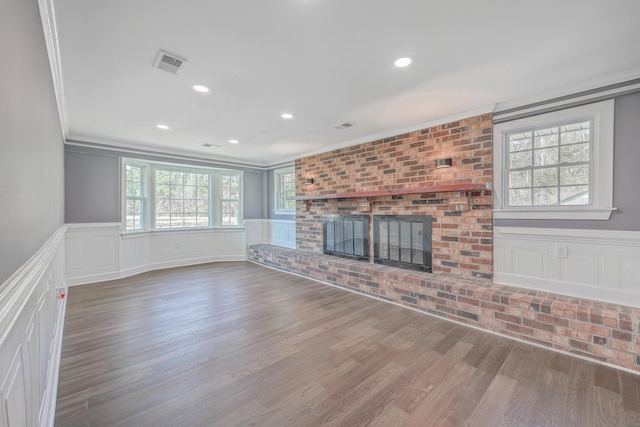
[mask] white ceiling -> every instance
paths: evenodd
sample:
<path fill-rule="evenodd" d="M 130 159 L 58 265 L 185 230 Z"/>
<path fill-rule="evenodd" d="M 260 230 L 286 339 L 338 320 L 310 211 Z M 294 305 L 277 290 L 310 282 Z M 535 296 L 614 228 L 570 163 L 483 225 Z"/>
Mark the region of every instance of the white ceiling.
<path fill-rule="evenodd" d="M 308 154 L 413 129 L 448 117 L 520 104 L 640 76 L 640 0 L 542 0 L 525 2 L 509 0 L 440 0 L 114 0 L 100 1 L 54 0 L 64 92 L 64 119 L 67 139 L 188 154 L 258 166 L 275 165 Z M 177 76 L 151 66 L 160 48 L 189 60 Z M 405 55 L 414 59 L 410 68 L 394 68 L 394 60 Z M 204 84 L 212 91 L 201 95 L 190 88 L 194 84 Z M 333 127 L 349 120 L 358 125 L 339 131 Z M 172 127 L 169 131 L 156 130 L 155 123 L 165 123 Z M 283 120 L 279 115 L 286 111 L 295 114 L 294 120 Z M 204 148 L 203 143 L 220 144 L 220 148 Z M 231 138 L 240 140 L 236 146 L 226 142 Z"/>

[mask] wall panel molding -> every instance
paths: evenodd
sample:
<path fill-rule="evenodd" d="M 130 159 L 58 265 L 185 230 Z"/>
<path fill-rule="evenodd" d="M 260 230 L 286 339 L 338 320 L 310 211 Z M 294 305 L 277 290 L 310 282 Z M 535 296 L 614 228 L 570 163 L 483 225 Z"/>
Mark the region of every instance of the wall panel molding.
<path fill-rule="evenodd" d="M 13 276 L 0 286 L 0 425 L 10 427 L 37 426 L 53 426 L 63 326 L 66 300 L 58 297 L 59 293 L 66 293 L 64 261 L 64 249 L 66 226 L 61 226 L 28 262 L 21 267 Z"/>
<path fill-rule="evenodd" d="M 628 231 L 501 227 L 494 227 L 494 281 L 501 284 L 517 286 L 603 301 L 640 307 L 640 275 L 637 270 L 640 265 L 640 232 Z"/>
<path fill-rule="evenodd" d="M 246 248 L 245 228 L 224 229 L 190 230 L 139 233 L 122 235 L 120 223 L 93 223 L 91 224 L 69 224 L 66 237 L 67 247 L 67 284 L 78 285 L 118 279 L 153 270 L 213 262 L 234 261 L 246 261 Z"/>

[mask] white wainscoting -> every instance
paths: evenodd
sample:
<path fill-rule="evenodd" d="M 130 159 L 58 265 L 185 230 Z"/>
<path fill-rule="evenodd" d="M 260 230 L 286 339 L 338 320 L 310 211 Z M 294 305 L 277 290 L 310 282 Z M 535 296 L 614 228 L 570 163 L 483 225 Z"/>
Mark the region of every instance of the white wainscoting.
<path fill-rule="evenodd" d="M 294 220 L 281 220 L 258 219 L 254 220 L 245 220 L 245 227 L 247 235 L 247 245 L 260 244 L 270 244 L 295 249 L 296 247 L 296 224 Z"/>
<path fill-rule="evenodd" d="M 494 282 L 502 284 L 511 285 L 585 298 L 627 305 L 640 306 L 640 231 L 616 231 L 596 230 L 496 227 L 494 231 Z"/>
<path fill-rule="evenodd" d="M 55 415 L 55 408 L 62 335 L 66 300 L 58 297 L 59 293 L 66 293 L 64 262 L 65 227 L 63 225 L 27 263 L 0 287 L 0 427 L 53 426 Z"/>
<path fill-rule="evenodd" d="M 67 252 L 66 272 L 68 285 L 84 284 L 116 279 L 152 270 L 212 262 L 227 261 L 246 261 L 245 229 L 241 228 L 225 229 L 166 231 L 121 235 L 120 223 L 94 223 L 92 224 L 67 224 L 67 234 L 66 238 Z"/>

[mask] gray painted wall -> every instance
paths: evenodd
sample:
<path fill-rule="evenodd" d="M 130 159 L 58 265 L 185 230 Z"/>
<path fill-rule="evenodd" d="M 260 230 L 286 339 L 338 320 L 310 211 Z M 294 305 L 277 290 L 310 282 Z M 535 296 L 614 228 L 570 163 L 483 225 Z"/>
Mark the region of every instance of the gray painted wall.
<path fill-rule="evenodd" d="M 119 158 L 113 156 L 94 154 L 77 153 L 66 149 L 65 154 L 65 223 L 121 222 L 120 198 L 120 163 Z"/>
<path fill-rule="evenodd" d="M 615 99 L 614 140 L 614 184 L 613 201 L 618 210 L 613 212 L 609 221 L 585 220 L 495 220 L 495 226 L 585 229 L 619 230 L 640 231 L 640 166 L 638 162 L 640 158 L 640 92 L 619 97 Z"/>
<path fill-rule="evenodd" d="M 65 150 L 65 184 L 66 192 L 65 211 L 67 223 L 119 222 L 121 217 L 120 204 L 120 193 L 121 183 L 120 165 L 122 157 L 135 158 L 203 166 L 242 169 L 244 173 L 244 193 L 243 206 L 245 219 L 264 219 L 267 215 L 263 201 L 263 180 L 265 173 L 259 170 L 244 168 L 236 168 L 217 163 L 212 163 L 204 161 L 186 161 L 155 155 L 144 155 L 70 145 L 66 145 Z"/>
<path fill-rule="evenodd" d="M 274 177 L 275 175 L 274 170 L 268 170 L 268 176 L 267 195 L 268 217 L 269 219 L 286 220 L 295 220 L 296 216 L 294 215 L 281 215 L 275 214 L 275 210 L 274 181 Z M 287 166 L 286 165 L 282 166 L 278 166 L 277 170 Z"/>
<path fill-rule="evenodd" d="M 43 245 L 63 223 L 64 180 L 63 175 L 63 140 L 37 0 L 3 0 L 0 15 L 0 56 L 3 60 L 0 88 L 0 207 L 0 284 L 4 282 L 40 249 Z"/>
<path fill-rule="evenodd" d="M 245 171 L 244 176 L 244 184 L 243 203 L 244 219 L 263 219 L 267 217 L 267 213 L 264 206 L 263 200 L 265 196 L 263 189 L 263 181 L 265 178 L 266 172 L 249 172 Z"/>

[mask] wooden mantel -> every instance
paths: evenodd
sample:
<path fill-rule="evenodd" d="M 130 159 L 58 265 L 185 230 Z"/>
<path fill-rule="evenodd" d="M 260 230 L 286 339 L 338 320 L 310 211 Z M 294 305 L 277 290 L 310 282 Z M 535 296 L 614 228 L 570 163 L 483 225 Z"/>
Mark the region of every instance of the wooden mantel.
<path fill-rule="evenodd" d="M 308 212 L 310 203 L 315 200 L 340 199 L 366 198 L 370 200 L 375 197 L 392 196 L 449 192 L 466 192 L 490 190 L 490 183 L 468 183 L 466 184 L 442 185 L 423 187 L 414 187 L 395 189 L 349 192 L 344 193 L 322 194 L 299 196 L 292 197 L 291 200 L 304 201 Z"/>

